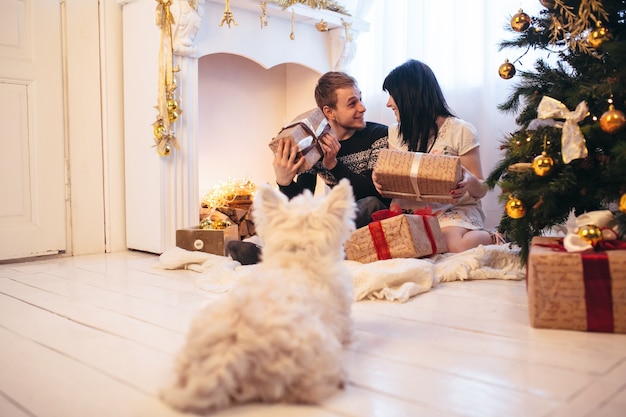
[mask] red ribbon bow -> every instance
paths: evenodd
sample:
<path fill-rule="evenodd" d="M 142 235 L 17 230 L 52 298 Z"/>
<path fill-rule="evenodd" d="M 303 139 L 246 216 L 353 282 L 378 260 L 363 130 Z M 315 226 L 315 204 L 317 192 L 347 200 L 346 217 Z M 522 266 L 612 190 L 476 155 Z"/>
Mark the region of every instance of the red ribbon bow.
<path fill-rule="evenodd" d="M 429 206 L 420 209 L 416 209 L 412 212 L 405 213 L 396 203 L 391 204 L 389 209 L 383 209 L 372 213 L 372 220 L 376 222 L 402 214 L 411 214 L 425 216 L 434 216 L 438 214 L 438 212 L 433 212 L 431 207 Z"/>
<path fill-rule="evenodd" d="M 405 214 L 398 204 L 391 204 L 389 209 L 380 210 L 372 213 L 372 221 L 368 226 L 377 255 L 378 260 L 388 259 L 392 259 L 389 246 L 382 227 L 381 221 L 401 214 Z M 436 254 L 438 250 L 434 236 L 429 223 L 426 218 L 437 214 L 438 212 L 432 213 L 432 207 L 428 206 L 421 209 L 417 209 L 412 212 L 406 214 L 420 215 L 423 221 L 425 230 L 432 248 L 432 255 Z"/>

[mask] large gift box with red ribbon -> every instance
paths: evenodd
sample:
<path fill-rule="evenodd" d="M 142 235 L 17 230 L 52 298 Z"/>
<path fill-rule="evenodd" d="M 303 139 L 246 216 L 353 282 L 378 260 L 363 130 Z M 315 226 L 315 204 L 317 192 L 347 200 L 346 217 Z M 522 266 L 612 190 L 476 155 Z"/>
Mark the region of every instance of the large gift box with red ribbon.
<path fill-rule="evenodd" d="M 366 226 L 357 229 L 346 243 L 345 248 L 347 259 L 365 263 L 394 258 L 414 258 L 425 257 L 447 251 L 447 247 L 436 216 L 428 214 L 424 215 L 414 214 L 400 214 L 373 222 Z"/>
<path fill-rule="evenodd" d="M 567 252 L 562 245 L 562 238 L 535 237 L 532 241 L 527 264 L 527 279 L 530 322 L 533 327 L 587 331 L 626 333 L 626 245 L 612 243 L 604 248 L 600 247 L 582 252 Z"/>
<path fill-rule="evenodd" d="M 374 170 L 377 181 L 382 187 L 381 195 L 388 198 L 396 198 L 421 201 L 452 203 L 454 199 L 450 194 L 451 190 L 456 188 L 457 184 L 462 178 L 462 170 L 459 156 L 413 152 L 385 149 L 380 151 Z"/>
<path fill-rule="evenodd" d="M 276 153 L 278 145 L 279 139 L 285 139 L 298 146 L 298 152 L 296 161 L 303 157 L 305 160 L 299 171 L 299 173 L 309 169 L 322 157 L 323 153 L 318 139 L 329 129 L 327 121 L 322 111 L 318 107 L 311 110 L 299 115 L 281 129 L 277 136 L 270 141 L 269 146 L 272 151 Z"/>

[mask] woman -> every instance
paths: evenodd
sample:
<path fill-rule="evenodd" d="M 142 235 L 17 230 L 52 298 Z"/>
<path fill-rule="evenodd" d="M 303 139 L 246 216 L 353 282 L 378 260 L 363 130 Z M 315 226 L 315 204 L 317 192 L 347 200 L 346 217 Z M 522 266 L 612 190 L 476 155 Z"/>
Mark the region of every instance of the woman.
<path fill-rule="evenodd" d="M 480 200 L 489 191 L 483 180 L 478 141 L 475 128 L 469 123 L 454 116 L 448 107 L 437 79 L 428 65 L 416 60 L 410 60 L 390 72 L 383 82 L 383 90 L 389 93 L 388 106 L 394 111 L 398 125 L 389 128 L 389 148 L 408 151 L 459 156 L 462 164 L 463 178 L 450 193 L 456 203 L 429 203 L 410 200 L 394 200 L 402 209 L 411 210 L 431 206 L 433 211 L 437 213 L 441 229 L 450 252 L 461 252 L 478 246 L 495 243 L 495 237 L 483 228 L 485 217 Z M 375 184 L 380 193 L 381 187 L 373 173 Z"/>

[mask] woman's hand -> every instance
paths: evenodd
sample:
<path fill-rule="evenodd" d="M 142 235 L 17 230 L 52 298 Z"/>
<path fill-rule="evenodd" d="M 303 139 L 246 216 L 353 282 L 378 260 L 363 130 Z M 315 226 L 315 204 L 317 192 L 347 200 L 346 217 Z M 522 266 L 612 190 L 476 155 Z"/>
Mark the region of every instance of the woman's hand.
<path fill-rule="evenodd" d="M 457 200 L 461 198 L 468 190 L 468 184 L 470 180 L 471 182 L 470 176 L 474 176 L 466 168 L 462 166 L 462 180 L 457 183 L 456 188 L 451 190 L 450 193 L 453 199 Z"/>
<path fill-rule="evenodd" d="M 372 173 L 372 178 L 373 184 L 379 194 L 381 194 L 382 190 L 382 186 L 378 181 L 377 183 L 376 173 L 374 170 Z"/>
<path fill-rule="evenodd" d="M 274 156 L 273 165 L 277 184 L 281 186 L 286 186 L 290 184 L 297 174 L 305 159 L 301 157 L 296 163 L 296 159 L 299 151 L 297 144 L 291 145 L 291 141 L 281 138 L 278 143 L 276 152 Z"/>
<path fill-rule="evenodd" d="M 456 200 L 462 197 L 467 192 L 474 198 L 480 199 L 486 194 L 488 190 L 486 185 L 483 181 L 479 179 L 469 170 L 463 166 L 462 167 L 463 178 L 457 183 L 457 187 L 450 192 L 451 196 Z"/>
<path fill-rule="evenodd" d="M 479 147 L 476 147 L 465 154 L 460 156 L 463 172 L 463 186 L 473 198 L 479 199 L 485 196 L 488 190 L 488 186 L 484 183 L 481 165 Z M 461 197 L 464 193 L 456 193 L 455 196 Z"/>

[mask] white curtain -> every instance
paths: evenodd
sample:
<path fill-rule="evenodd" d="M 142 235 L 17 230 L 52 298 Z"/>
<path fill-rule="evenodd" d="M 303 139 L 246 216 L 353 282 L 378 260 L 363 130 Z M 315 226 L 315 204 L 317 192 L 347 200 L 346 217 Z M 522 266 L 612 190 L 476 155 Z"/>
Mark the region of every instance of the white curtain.
<path fill-rule="evenodd" d="M 395 67 L 412 58 L 425 62 L 433 69 L 444 91 L 448 104 L 457 116 L 470 122 L 477 128 L 481 145 L 481 157 L 484 176 L 488 174 L 502 155 L 499 149 L 501 139 L 515 130 L 514 115 L 500 113 L 497 108 L 509 95 L 517 79 L 504 80 L 499 77 L 498 68 L 507 57 L 512 63 L 525 51 L 511 50 L 498 51 L 498 45 L 501 40 L 511 37 L 511 33 L 504 30 L 511 18 L 520 9 L 530 15 L 536 15 L 541 8 L 539 0 L 360 0 L 356 16 L 370 23 L 369 30 L 358 35 L 356 55 L 347 70 L 358 80 L 367 110 L 366 119 L 387 124 L 396 123 L 393 114 L 385 105 L 388 97 L 382 90 L 382 83 L 386 75 Z M 497 190 L 488 194 L 482 202 L 487 215 L 487 227 L 494 227 L 499 221 L 503 211 L 497 203 Z M 514 65 L 519 70 L 530 70 L 537 56 L 530 52 Z"/>

